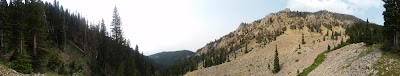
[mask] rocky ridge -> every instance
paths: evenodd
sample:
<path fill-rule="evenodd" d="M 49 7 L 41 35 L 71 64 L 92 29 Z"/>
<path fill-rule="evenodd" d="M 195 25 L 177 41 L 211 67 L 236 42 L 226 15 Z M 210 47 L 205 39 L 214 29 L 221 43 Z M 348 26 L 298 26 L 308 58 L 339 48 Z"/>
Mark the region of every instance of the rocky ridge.
<path fill-rule="evenodd" d="M 255 21 L 251 23 L 241 23 L 236 30 L 220 38 L 213 42 L 208 43 L 204 47 L 197 50 L 196 55 L 200 56 L 204 54 L 205 55 L 211 51 L 217 51 L 214 49 L 224 49 L 221 51 L 226 51 L 228 54 L 227 60 L 233 60 L 241 56 L 245 55 L 248 51 L 252 51 L 258 47 L 265 47 L 273 41 L 275 41 L 277 37 L 283 34 L 285 30 L 290 29 L 299 29 L 308 28 L 304 31 L 311 32 L 317 34 L 323 35 L 329 30 L 331 35 L 332 31 L 339 33 L 344 34 L 345 30 L 331 29 L 334 28 L 339 28 L 343 29 L 353 24 L 354 23 L 362 20 L 350 15 L 335 13 L 324 10 L 316 12 L 307 12 L 291 11 L 288 9 L 275 13 L 272 13 L 261 19 Z M 204 62 L 199 62 L 199 66 L 198 69 L 204 68 L 202 66 Z M 304 32 L 297 32 L 296 35 L 300 35 Z M 326 28 L 328 30 L 322 30 Z"/>
<path fill-rule="evenodd" d="M 346 41 L 349 37 L 345 35 L 345 28 L 350 26 L 354 23 L 362 20 L 350 15 L 335 13 L 324 10 L 316 12 L 305 12 L 291 11 L 287 9 L 276 13 L 272 13 L 263 18 L 250 23 L 241 23 L 236 30 L 228 34 L 213 42 L 209 43 L 202 48 L 196 51 L 196 56 L 203 56 L 216 51 L 227 51 L 228 54 L 227 59 L 224 63 L 206 68 L 202 66 L 206 62 L 200 61 L 198 66 L 198 70 L 185 74 L 188 76 L 229 75 L 286 75 L 293 76 L 300 72 L 305 68 L 312 64 L 317 55 L 327 50 L 328 45 L 332 48 L 336 46 L 342 41 Z M 277 74 L 272 74 L 271 72 L 272 68 L 273 56 L 275 48 L 277 48 L 279 53 L 280 63 L 282 67 L 281 71 Z M 335 37 L 338 39 L 332 39 L 333 32 L 341 35 Z M 302 36 L 304 36 L 305 44 L 301 43 Z M 215 59 L 212 56 L 207 58 Z M 223 49 L 221 50 L 214 50 L 216 49 Z"/>

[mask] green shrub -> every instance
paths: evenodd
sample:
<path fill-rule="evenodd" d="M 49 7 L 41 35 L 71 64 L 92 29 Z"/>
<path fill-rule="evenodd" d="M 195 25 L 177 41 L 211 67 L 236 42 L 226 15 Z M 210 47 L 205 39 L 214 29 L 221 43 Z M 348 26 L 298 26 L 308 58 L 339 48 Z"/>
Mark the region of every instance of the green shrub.
<path fill-rule="evenodd" d="M 51 57 L 49 60 L 49 64 L 47 66 L 49 69 L 55 72 L 62 72 L 62 69 L 64 69 L 63 66 L 64 65 L 63 60 L 62 62 L 58 56 L 53 56 L 55 57 Z"/>
<path fill-rule="evenodd" d="M 11 68 L 12 68 L 18 72 L 28 74 L 32 72 L 33 71 L 31 62 L 33 61 L 30 59 L 32 57 L 26 54 L 22 53 L 21 54 L 17 54 L 16 59 L 14 60 L 12 60 Z"/>

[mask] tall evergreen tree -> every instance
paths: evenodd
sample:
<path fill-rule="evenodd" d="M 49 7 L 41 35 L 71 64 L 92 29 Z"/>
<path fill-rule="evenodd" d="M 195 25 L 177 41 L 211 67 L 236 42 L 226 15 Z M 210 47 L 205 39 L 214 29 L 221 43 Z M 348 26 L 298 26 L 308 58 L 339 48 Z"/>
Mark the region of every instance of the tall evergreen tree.
<path fill-rule="evenodd" d="M 277 44 L 276 47 L 275 53 L 273 67 L 274 65 L 272 72 L 273 74 L 274 72 L 274 74 L 279 72 L 281 68 L 280 68 L 278 55 L 277 48 Z"/>
<path fill-rule="evenodd" d="M 35 71 L 38 72 L 44 72 L 44 69 L 47 62 L 46 61 L 43 56 L 47 56 L 43 53 L 40 53 L 40 55 L 38 55 L 39 50 L 41 52 L 44 50 L 40 50 L 47 48 L 46 44 L 47 40 L 47 23 L 45 15 L 44 5 L 42 1 L 38 0 L 30 0 L 30 2 L 31 3 L 27 4 L 30 12 L 30 15 L 28 15 L 27 19 L 26 23 L 27 22 L 29 28 L 26 29 L 30 31 L 29 32 L 27 39 L 28 39 L 27 43 L 29 47 L 29 50 L 32 50 L 33 62 L 33 66 Z"/>
<path fill-rule="evenodd" d="M 383 0 L 384 4 L 385 11 L 383 12 L 384 20 L 384 33 L 385 35 L 387 48 L 390 48 L 387 50 L 393 50 L 397 52 L 400 52 L 400 51 L 397 50 L 400 50 L 400 22 L 398 17 L 400 17 L 400 13 L 399 15 L 400 9 L 400 1 L 398 0 Z"/>
<path fill-rule="evenodd" d="M 42 47 L 41 44 L 44 44 L 47 34 L 46 33 L 47 23 L 45 18 L 44 5 L 42 2 L 42 1 L 31 0 L 30 7 L 30 14 L 27 22 L 28 22 L 30 28 L 29 29 L 32 36 L 31 36 L 33 40 L 33 55 L 36 55 L 37 53 L 38 48 Z"/>
<path fill-rule="evenodd" d="M 26 9 L 24 4 L 22 0 L 15 0 L 17 1 L 13 1 L 14 8 L 13 13 L 16 13 L 12 16 L 16 19 L 14 19 L 12 24 L 14 32 L 13 34 L 16 36 L 17 45 L 18 49 L 17 47 L 17 53 L 22 54 L 26 54 L 24 53 L 20 53 L 23 52 L 26 50 L 25 47 L 25 36 L 27 24 L 26 23 Z"/>
<path fill-rule="evenodd" d="M 100 25 L 100 32 L 101 36 L 107 36 L 107 32 L 106 27 L 104 21 L 104 19 L 102 19 Z"/>
<path fill-rule="evenodd" d="M 119 43 L 121 43 L 123 39 L 122 32 L 123 34 L 121 27 L 121 19 L 118 12 L 116 5 L 114 8 L 112 19 L 113 18 L 111 23 L 112 29 L 111 27 L 112 33 L 112 38 L 118 42 Z"/>
<path fill-rule="evenodd" d="M 11 0 L 10 3 L 11 9 L 13 9 L 12 12 L 13 14 L 11 15 L 12 19 L 11 21 L 12 27 L 11 27 L 13 31 L 12 33 L 15 38 L 12 40 L 9 41 L 13 41 L 13 47 L 12 47 L 15 52 L 13 53 L 13 57 L 15 57 L 11 60 L 12 62 L 12 68 L 19 72 L 26 73 L 30 73 L 32 72 L 31 57 L 28 53 L 27 51 L 26 44 L 25 42 L 27 41 L 26 38 L 28 36 L 25 36 L 28 31 L 27 30 L 27 16 L 26 12 L 28 12 L 27 7 L 27 5 L 21 0 Z M 27 1 L 25 3 L 29 4 L 31 2 Z"/>
<path fill-rule="evenodd" d="M 305 44 L 306 43 L 304 39 L 304 33 L 302 33 L 302 44 Z"/>
<path fill-rule="evenodd" d="M 4 52 L 5 50 L 5 48 L 7 44 L 6 45 L 6 41 L 8 41 L 9 35 L 8 36 L 9 31 L 9 27 L 10 27 L 8 23 L 8 4 L 6 0 L 0 0 L 0 54 L 6 53 Z"/>

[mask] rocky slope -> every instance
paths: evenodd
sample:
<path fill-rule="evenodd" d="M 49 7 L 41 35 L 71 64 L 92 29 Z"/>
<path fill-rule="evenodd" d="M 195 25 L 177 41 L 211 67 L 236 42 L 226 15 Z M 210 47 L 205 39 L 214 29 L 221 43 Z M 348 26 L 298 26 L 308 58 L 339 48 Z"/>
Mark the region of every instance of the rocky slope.
<path fill-rule="evenodd" d="M 209 43 L 202 48 L 196 51 L 196 56 L 206 56 L 211 54 L 211 57 L 201 57 L 204 59 L 198 63 L 198 70 L 193 71 L 185 74 L 188 76 L 199 75 L 197 76 L 222 75 L 242 75 L 246 76 L 253 75 L 259 76 L 260 75 L 287 75 L 292 76 L 296 75 L 304 69 L 311 65 L 318 54 L 326 51 L 328 46 L 332 48 L 336 46 L 343 41 L 346 41 L 350 37 L 345 35 L 346 30 L 345 29 L 357 22 L 361 22 L 362 20 L 350 15 L 335 13 L 323 10 L 324 11 L 312 12 L 305 12 L 291 11 L 288 9 L 275 13 L 270 14 L 263 18 L 250 23 L 241 23 L 236 30 L 228 34 L 213 42 Z M 214 60 L 224 54 L 218 55 L 212 55 L 216 51 L 227 51 L 227 59 L 224 63 L 205 68 L 203 65 L 205 60 L 209 59 Z M 274 52 L 277 47 L 278 50 L 281 68 L 280 72 L 276 74 L 271 74 Z M 351 60 L 353 62 L 361 62 L 374 57 L 379 57 L 380 52 L 372 52 L 375 54 L 368 54 L 366 58 L 362 58 L 352 59 L 353 54 L 351 55 L 344 54 L 342 58 Z M 324 63 L 320 66 L 325 66 L 333 64 L 338 64 L 336 67 L 343 67 L 338 65 L 341 64 L 349 64 L 347 63 L 339 63 L 340 59 L 331 58 L 335 56 L 334 52 L 327 54 L 327 60 L 338 63 Z M 349 66 L 342 71 L 339 72 L 344 75 L 352 75 L 347 72 L 351 72 L 355 69 L 360 69 L 361 64 L 355 64 Z M 360 49 L 356 52 L 364 51 L 363 44 L 353 44 L 346 47 L 353 49 Z M 358 75 L 363 75 L 360 73 L 371 73 L 366 71 L 363 66 L 362 70 L 357 70 Z M 314 71 L 309 75 L 317 75 L 324 74 L 330 70 L 315 73 Z M 337 68 L 333 69 L 329 67 L 318 68 L 319 69 L 325 69 L 338 70 Z M 340 48 L 338 52 L 343 52 L 348 50 Z M 304 35 L 305 44 L 301 43 Z M 364 64 L 371 64 L 376 61 L 372 61 Z M 333 75 L 338 73 L 328 73 Z M 221 50 L 214 50 L 216 49 L 223 49 Z M 372 66 L 366 66 L 370 68 Z"/>
<path fill-rule="evenodd" d="M 327 58 L 326 58 L 324 62 L 311 72 L 310 72 L 309 76 L 319 76 L 323 75 L 328 76 L 364 76 L 376 74 L 377 72 L 374 71 L 373 66 L 379 59 L 382 55 L 382 51 L 374 48 L 372 49 L 367 49 L 367 48 L 364 43 L 360 43 L 358 44 L 352 44 L 347 46 L 331 52 L 326 55 Z"/>
<path fill-rule="evenodd" d="M 198 50 L 197 49 L 197 54 L 200 54 L 205 53 L 213 48 L 235 48 L 233 51 L 237 51 L 235 49 L 240 48 L 240 41 L 249 41 L 254 39 L 255 40 L 259 43 L 264 44 L 273 41 L 275 37 L 276 37 L 281 33 L 288 27 L 292 28 L 313 27 L 308 31 L 315 32 L 320 32 L 321 34 L 320 26 L 325 26 L 329 28 L 333 26 L 341 26 L 350 25 L 354 23 L 354 22 L 361 21 L 361 20 L 353 16 L 344 14 L 335 13 L 324 10 L 312 13 L 310 12 L 305 12 L 291 11 L 288 9 L 275 13 L 272 13 L 261 19 L 255 21 L 251 23 L 241 23 L 238 28 L 234 31 L 228 34 L 213 42 L 209 43 L 202 48 Z M 228 46 L 233 46 L 231 47 Z"/>
<path fill-rule="evenodd" d="M 229 52 L 229 57 L 235 57 L 244 55 L 246 51 L 251 51 L 251 47 L 247 47 L 250 49 L 245 49 L 246 44 L 252 41 L 256 43 L 250 45 L 262 45 L 264 46 L 272 41 L 276 40 L 276 37 L 280 35 L 287 29 L 301 29 L 305 27 L 309 28 L 308 32 L 316 32 L 321 34 L 325 34 L 326 32 L 322 30 L 321 25 L 329 29 L 336 26 L 344 27 L 348 27 L 348 26 L 353 24 L 353 23 L 361 20 L 353 16 L 325 11 L 320 11 L 312 13 L 310 12 L 305 12 L 291 11 L 288 9 L 284 10 L 276 13 L 272 13 L 261 19 L 255 21 L 251 23 L 241 23 L 238 28 L 234 31 L 228 34 L 213 42 L 206 44 L 204 47 L 197 50 L 196 54 L 199 55 L 208 53 L 208 51 L 213 51 L 216 49 L 224 49 Z M 344 33 L 344 31 L 334 31 L 340 33 Z"/>
<path fill-rule="evenodd" d="M 305 68 L 312 64 L 314 60 L 318 54 L 323 52 L 327 50 L 328 45 L 333 46 L 338 44 L 342 38 L 346 41 L 347 37 L 342 36 L 337 40 L 330 40 L 327 38 L 323 41 L 324 36 L 318 33 L 308 32 L 308 28 L 304 26 L 303 30 L 292 30 L 290 29 L 286 30 L 284 34 L 277 37 L 276 40 L 269 43 L 261 47 L 254 42 L 250 43 L 249 47 L 253 47 L 253 51 L 250 52 L 228 62 L 219 65 L 201 69 L 185 74 L 188 76 L 203 76 L 214 75 L 218 76 L 225 75 L 240 75 L 245 76 L 254 75 L 258 76 L 267 75 L 287 75 L 292 76 L 297 75 L 297 71 L 300 71 Z M 280 62 L 281 67 L 282 67 L 280 72 L 276 74 L 272 74 L 271 71 L 273 67 L 272 65 L 273 61 L 275 48 L 279 49 L 278 50 Z M 306 44 L 301 43 L 302 34 L 304 34 Z M 344 29 L 335 27 L 334 29 L 340 31 L 338 30 L 344 31 Z M 328 31 L 325 27 L 323 31 Z M 298 48 L 300 44 L 300 49 Z M 277 47 L 274 46 L 277 45 Z"/>

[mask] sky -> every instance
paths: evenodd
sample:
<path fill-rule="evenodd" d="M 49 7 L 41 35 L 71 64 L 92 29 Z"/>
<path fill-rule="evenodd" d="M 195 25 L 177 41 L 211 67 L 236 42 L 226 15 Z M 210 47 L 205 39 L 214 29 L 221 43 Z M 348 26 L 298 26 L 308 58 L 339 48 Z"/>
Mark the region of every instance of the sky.
<path fill-rule="evenodd" d="M 139 51 L 144 53 L 145 56 L 164 51 L 170 51 L 185 50 L 196 51 L 207 44 L 233 31 L 243 22 L 249 23 L 264 17 L 270 13 L 275 13 L 289 7 L 293 11 L 306 11 L 313 12 L 321 10 L 327 10 L 333 12 L 355 15 L 357 17 L 364 20 L 368 19 L 371 22 L 382 25 L 384 23 L 382 13 L 384 10 L 382 0 L 60 0 L 59 3 L 70 10 L 81 14 L 88 19 L 89 22 L 95 24 L 99 23 L 102 18 L 109 29 L 112 18 L 112 13 L 115 6 L 116 6 L 121 17 L 122 21 L 122 25 L 124 33 L 124 37 L 131 41 L 131 46 L 139 45 Z M 52 2 L 55 0 L 43 0 Z"/>

